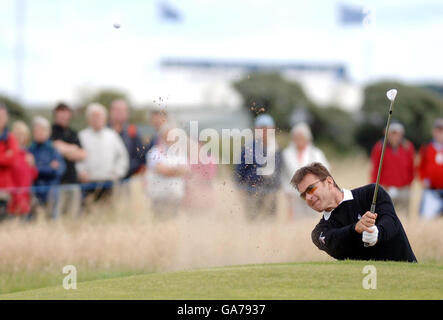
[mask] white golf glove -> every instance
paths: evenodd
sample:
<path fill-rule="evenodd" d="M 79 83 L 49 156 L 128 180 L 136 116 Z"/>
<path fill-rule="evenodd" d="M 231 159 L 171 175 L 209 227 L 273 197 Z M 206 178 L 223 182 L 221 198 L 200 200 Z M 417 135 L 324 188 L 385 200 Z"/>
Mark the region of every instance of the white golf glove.
<path fill-rule="evenodd" d="M 362 236 L 362 240 L 363 242 L 368 244 L 368 246 L 373 246 L 377 243 L 378 239 L 378 229 L 376 226 L 372 226 L 370 229 L 374 230 L 372 233 L 364 231 L 363 230 Z"/>

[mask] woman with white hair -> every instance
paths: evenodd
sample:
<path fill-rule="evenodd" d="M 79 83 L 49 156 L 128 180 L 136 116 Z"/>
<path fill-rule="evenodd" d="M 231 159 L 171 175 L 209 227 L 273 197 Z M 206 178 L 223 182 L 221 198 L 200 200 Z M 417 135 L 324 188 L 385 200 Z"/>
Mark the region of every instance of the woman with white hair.
<path fill-rule="evenodd" d="M 312 134 L 309 127 L 306 123 L 302 122 L 293 126 L 291 133 L 291 141 L 288 147 L 285 148 L 282 155 L 283 160 L 282 181 L 284 188 L 284 192 L 286 196 L 288 204 L 288 218 L 292 220 L 297 217 L 306 216 L 313 212 L 299 196 L 298 191 L 291 186 L 290 182 L 295 172 L 300 168 L 313 162 L 320 162 L 329 169 L 329 164 L 323 152 L 312 144 Z"/>
<path fill-rule="evenodd" d="M 129 165 L 129 157 L 125 146 L 120 136 L 112 129 L 106 127 L 107 113 L 105 107 L 97 103 L 92 103 L 87 107 L 86 114 L 89 127 L 79 132 L 79 139 L 83 148 L 87 151 L 87 156 L 84 161 L 76 162 L 76 169 L 78 173 L 79 180 L 83 183 L 88 183 L 86 192 L 90 193 L 96 190 L 95 201 L 103 196 L 110 194 L 111 188 L 108 187 L 113 182 L 122 178 L 126 175 Z"/>
<path fill-rule="evenodd" d="M 32 121 L 32 131 L 33 141 L 29 148 L 29 151 L 33 156 L 35 160 L 35 165 L 38 171 L 38 175 L 34 182 L 35 191 L 35 195 L 41 206 L 46 206 L 52 217 L 56 219 L 59 214 L 57 206 L 59 189 L 58 186 L 65 171 L 66 167 L 65 161 L 59 152 L 55 148 L 50 140 L 51 128 L 49 121 L 45 118 L 40 116 L 35 116 Z"/>

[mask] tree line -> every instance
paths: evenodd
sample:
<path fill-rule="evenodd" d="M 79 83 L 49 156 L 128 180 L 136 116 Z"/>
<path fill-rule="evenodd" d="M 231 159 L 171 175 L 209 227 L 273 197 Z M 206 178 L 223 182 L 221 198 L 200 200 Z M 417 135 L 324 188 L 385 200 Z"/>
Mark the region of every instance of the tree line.
<path fill-rule="evenodd" d="M 431 138 L 431 127 L 435 118 L 443 116 L 443 92 L 442 87 L 435 85 L 424 86 L 404 84 L 400 82 L 386 81 L 371 83 L 365 86 L 363 104 L 358 112 L 349 112 L 336 105 L 318 106 L 308 97 L 299 83 L 284 78 L 281 74 L 256 72 L 232 83 L 233 88 L 239 92 L 243 99 L 243 106 L 250 113 L 253 118 L 262 113 L 268 113 L 274 117 L 276 124 L 277 132 L 288 132 L 294 123 L 302 120 L 308 123 L 311 127 L 316 143 L 331 147 L 339 154 L 347 154 L 363 149 L 368 155 L 375 142 L 383 137 L 389 106 L 386 96 L 387 89 L 396 88 L 399 93 L 395 103 L 393 118 L 403 123 L 406 129 L 406 136 L 417 148 Z M 106 89 L 84 97 L 73 118 L 73 127 L 77 129 L 85 128 L 84 109 L 89 102 L 98 102 L 109 108 L 111 101 L 117 98 L 123 98 L 130 102 L 128 95 L 124 92 L 114 89 Z M 0 101 L 8 107 L 10 113 L 11 121 L 18 119 L 28 122 L 34 113 L 38 112 L 49 117 L 53 106 L 36 110 L 28 109 L 13 99 L 4 95 L 0 95 Z M 134 123 L 146 123 L 146 109 L 132 109 L 130 121 Z"/>

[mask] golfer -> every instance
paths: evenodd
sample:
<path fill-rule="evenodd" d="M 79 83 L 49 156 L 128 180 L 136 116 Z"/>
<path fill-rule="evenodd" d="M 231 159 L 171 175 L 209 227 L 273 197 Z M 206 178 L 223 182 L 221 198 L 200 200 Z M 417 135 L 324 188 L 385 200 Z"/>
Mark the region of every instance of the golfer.
<path fill-rule="evenodd" d="M 297 170 L 290 183 L 300 192 L 300 197 L 307 202 L 308 206 L 317 211 L 323 213 L 323 217 L 311 233 L 312 240 L 317 247 L 336 259 L 373 260 L 384 260 L 417 262 L 401 223 L 397 216 L 391 199 L 387 192 L 381 187 L 379 189 L 375 213 L 369 212 L 376 184 L 371 184 L 351 190 L 339 188 L 328 170 L 321 163 L 313 163 Z M 368 242 L 368 246 L 363 245 Z"/>

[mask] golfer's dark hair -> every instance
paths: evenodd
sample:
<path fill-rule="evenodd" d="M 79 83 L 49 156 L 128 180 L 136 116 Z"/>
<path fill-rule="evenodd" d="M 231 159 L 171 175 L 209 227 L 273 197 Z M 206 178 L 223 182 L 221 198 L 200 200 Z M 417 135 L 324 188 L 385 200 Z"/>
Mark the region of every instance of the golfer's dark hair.
<path fill-rule="evenodd" d="M 73 112 L 72 111 L 72 110 L 66 103 L 62 102 L 61 102 L 57 104 L 53 111 L 55 113 L 59 111 L 65 111 L 65 110 Z"/>
<path fill-rule="evenodd" d="M 0 111 L 2 109 L 6 111 L 7 113 L 8 111 L 8 109 L 4 103 L 0 101 Z"/>
<path fill-rule="evenodd" d="M 334 182 L 334 186 L 340 190 L 339 186 L 338 186 L 330 173 L 327 168 L 320 163 L 316 162 L 314 162 L 297 170 L 291 180 L 291 185 L 298 190 L 298 184 L 303 180 L 306 175 L 310 174 L 314 175 L 319 179 L 324 180 L 328 177 L 332 178 Z"/>

